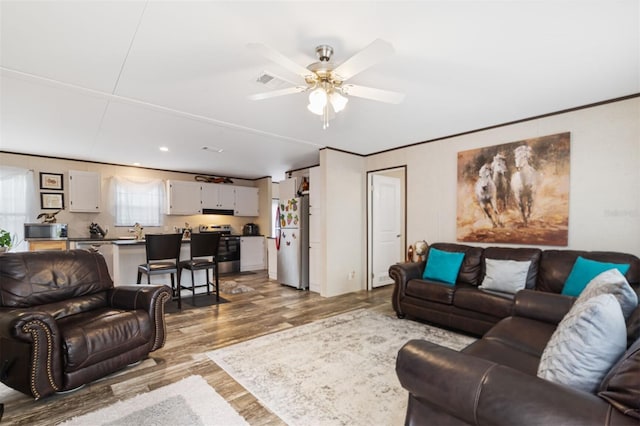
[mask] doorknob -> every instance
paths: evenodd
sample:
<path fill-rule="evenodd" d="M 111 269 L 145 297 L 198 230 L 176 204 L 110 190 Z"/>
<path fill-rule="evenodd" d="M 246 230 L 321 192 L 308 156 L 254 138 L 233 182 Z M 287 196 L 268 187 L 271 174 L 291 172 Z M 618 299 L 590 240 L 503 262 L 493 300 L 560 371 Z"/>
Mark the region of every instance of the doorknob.
<path fill-rule="evenodd" d="M 401 237 L 401 234 L 397 234 L 396 237 L 399 238 Z"/>

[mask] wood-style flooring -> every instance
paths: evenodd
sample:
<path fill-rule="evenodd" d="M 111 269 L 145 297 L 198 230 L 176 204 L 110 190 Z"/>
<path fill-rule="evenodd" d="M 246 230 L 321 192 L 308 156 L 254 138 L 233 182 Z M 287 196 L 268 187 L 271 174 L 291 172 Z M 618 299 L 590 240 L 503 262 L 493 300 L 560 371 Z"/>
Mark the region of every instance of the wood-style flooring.
<path fill-rule="evenodd" d="M 139 365 L 128 368 L 71 393 L 52 396 L 38 402 L 24 395 L 6 402 L 1 425 L 53 425 L 147 391 L 173 383 L 191 375 L 201 375 L 221 395 L 252 425 L 282 425 L 282 421 L 259 402 L 204 354 L 208 351 L 359 308 L 371 309 L 392 315 L 391 298 L 392 286 L 329 298 L 324 298 L 315 293 L 286 287 L 268 279 L 266 272 L 260 271 L 254 274 L 246 274 L 223 278 L 236 280 L 257 290 L 238 294 L 220 294 L 230 302 L 213 306 L 185 309 L 186 305 L 183 298 L 183 311 L 166 315 L 168 336 L 164 348 L 154 352 Z"/>

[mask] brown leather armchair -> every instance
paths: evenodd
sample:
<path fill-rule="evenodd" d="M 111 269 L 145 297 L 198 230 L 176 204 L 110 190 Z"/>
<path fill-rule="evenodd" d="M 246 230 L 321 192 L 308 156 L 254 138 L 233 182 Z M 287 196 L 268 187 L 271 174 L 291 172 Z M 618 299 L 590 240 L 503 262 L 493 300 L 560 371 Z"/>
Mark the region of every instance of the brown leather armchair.
<path fill-rule="evenodd" d="M 148 353 L 163 347 L 165 340 L 164 303 L 171 298 L 171 290 L 166 286 L 114 286 L 102 254 L 79 250 L 64 251 L 9 253 L 0 255 L 0 380 L 6 385 L 38 399 L 56 392 L 74 389 L 146 358 Z"/>

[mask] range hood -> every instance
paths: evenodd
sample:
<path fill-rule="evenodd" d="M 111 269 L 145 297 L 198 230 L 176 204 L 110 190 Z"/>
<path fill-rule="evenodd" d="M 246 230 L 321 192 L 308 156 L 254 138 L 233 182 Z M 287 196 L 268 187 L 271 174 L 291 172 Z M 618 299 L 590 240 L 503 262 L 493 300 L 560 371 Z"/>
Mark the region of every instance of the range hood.
<path fill-rule="evenodd" d="M 212 209 L 204 208 L 203 207 L 202 214 L 223 215 L 228 215 L 233 216 L 234 214 L 234 210 L 232 209 Z"/>

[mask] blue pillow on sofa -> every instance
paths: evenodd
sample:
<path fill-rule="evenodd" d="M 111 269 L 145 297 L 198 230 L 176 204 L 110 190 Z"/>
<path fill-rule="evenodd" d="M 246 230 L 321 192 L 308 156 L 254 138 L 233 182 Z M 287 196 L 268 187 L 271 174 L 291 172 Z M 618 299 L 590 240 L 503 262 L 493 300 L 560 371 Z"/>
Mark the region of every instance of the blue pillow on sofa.
<path fill-rule="evenodd" d="M 603 272 L 613 269 L 619 270 L 621 274 L 625 275 L 631 266 L 628 264 L 619 264 L 600 262 L 583 258 L 584 257 L 578 256 L 570 273 L 563 287 L 561 294 L 577 297 L 591 280 Z"/>
<path fill-rule="evenodd" d="M 463 252 L 450 252 L 439 250 L 434 248 L 430 248 L 425 269 L 423 273 L 423 279 L 433 280 L 449 284 L 455 284 L 459 271 L 465 255 Z"/>

